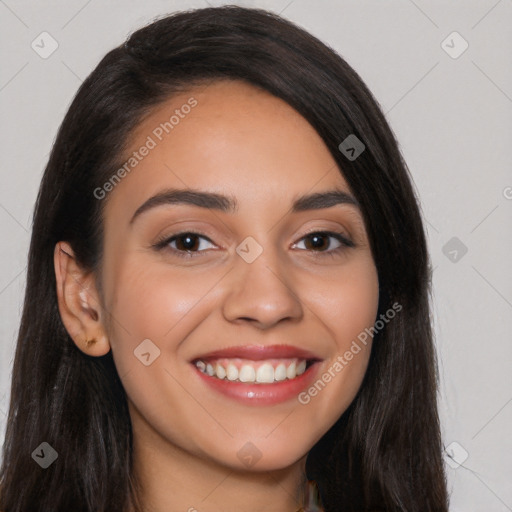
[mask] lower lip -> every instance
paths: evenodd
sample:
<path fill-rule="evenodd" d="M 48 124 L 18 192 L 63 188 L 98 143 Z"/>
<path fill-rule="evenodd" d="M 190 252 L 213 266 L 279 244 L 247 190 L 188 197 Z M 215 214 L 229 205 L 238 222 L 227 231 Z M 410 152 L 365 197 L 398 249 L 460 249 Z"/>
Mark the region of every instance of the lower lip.
<path fill-rule="evenodd" d="M 301 391 L 308 387 L 315 377 L 320 363 L 316 362 L 309 367 L 304 373 L 294 379 L 276 382 L 272 384 L 250 384 L 212 377 L 202 372 L 193 366 L 194 370 L 206 384 L 216 391 L 230 398 L 245 404 L 254 405 L 271 405 L 287 401 L 299 395 Z"/>

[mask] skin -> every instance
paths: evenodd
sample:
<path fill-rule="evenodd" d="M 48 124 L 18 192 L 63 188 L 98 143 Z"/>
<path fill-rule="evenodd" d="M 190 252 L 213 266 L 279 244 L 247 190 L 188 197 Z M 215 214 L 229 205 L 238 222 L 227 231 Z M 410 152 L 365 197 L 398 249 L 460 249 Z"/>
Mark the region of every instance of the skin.
<path fill-rule="evenodd" d="M 56 244 L 55 265 L 60 313 L 70 336 L 83 352 L 98 357 L 111 350 L 128 397 L 134 437 L 135 471 L 143 485 L 144 510 L 155 512 L 193 511 L 206 512 L 295 511 L 300 507 L 306 454 L 349 406 L 362 382 L 370 353 L 371 341 L 305 406 L 294 399 L 271 406 L 242 405 L 204 385 L 190 361 L 201 354 L 228 346 L 290 344 L 313 352 L 321 359 L 319 377 L 348 349 L 357 335 L 375 323 L 378 303 L 378 279 L 362 217 L 357 205 L 341 204 L 322 209 L 290 213 L 291 204 L 300 195 L 337 189 L 353 194 L 324 143 L 309 123 L 286 103 L 241 81 L 221 81 L 176 96 L 154 110 L 131 135 L 130 152 L 140 147 L 155 128 L 193 95 L 199 104 L 107 195 L 105 209 L 101 293 L 95 286 L 95 276 L 78 267 L 67 242 Z M 133 214 L 149 197 L 166 188 L 188 188 L 236 197 L 239 209 L 233 213 L 183 204 L 161 205 L 143 213 L 130 225 Z M 193 258 L 176 256 L 177 242 L 158 252 L 152 245 L 160 238 L 188 230 L 204 234 Z M 134 349 L 147 338 L 160 349 L 160 356 L 147 367 L 134 356 Z M 251 264 L 236 253 L 236 247 L 250 235 L 264 250 Z M 323 237 L 325 248 L 313 247 L 308 232 L 329 231 L 341 233 L 356 245 L 344 248 L 335 238 Z M 262 457 L 249 468 L 236 455 L 248 441 L 257 447 Z M 96 342 L 87 347 L 84 341 L 94 338 Z"/>

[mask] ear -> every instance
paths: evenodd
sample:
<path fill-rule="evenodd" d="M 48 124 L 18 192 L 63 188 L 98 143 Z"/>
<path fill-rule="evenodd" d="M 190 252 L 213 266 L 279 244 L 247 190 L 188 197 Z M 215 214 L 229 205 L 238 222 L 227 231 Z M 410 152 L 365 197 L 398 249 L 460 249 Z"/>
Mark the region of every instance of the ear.
<path fill-rule="evenodd" d="M 60 315 L 66 329 L 76 345 L 81 351 L 90 356 L 102 356 L 109 352 L 110 346 L 103 321 L 105 317 L 101 304 L 100 297 L 95 285 L 93 273 L 85 271 L 78 265 L 71 247 L 68 242 L 58 242 L 55 247 L 54 256 L 54 265 L 56 277 L 56 288 Z"/>

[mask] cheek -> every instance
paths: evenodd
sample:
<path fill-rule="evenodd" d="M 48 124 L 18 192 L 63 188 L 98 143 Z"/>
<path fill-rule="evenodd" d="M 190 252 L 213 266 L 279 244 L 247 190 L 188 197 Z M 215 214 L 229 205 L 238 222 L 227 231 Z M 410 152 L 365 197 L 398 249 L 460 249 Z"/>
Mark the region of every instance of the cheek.
<path fill-rule="evenodd" d="M 321 322 L 323 328 L 329 332 L 331 341 L 329 357 L 323 362 L 317 380 L 299 396 L 299 402 L 314 415 L 325 419 L 318 427 L 319 435 L 325 431 L 325 425 L 332 425 L 348 407 L 355 397 L 362 383 L 367 367 L 371 351 L 372 338 L 369 329 L 374 326 L 378 309 L 379 290 L 377 273 L 373 260 L 368 257 L 353 260 L 350 265 L 339 267 L 329 275 L 329 279 L 317 279 L 308 283 L 303 283 L 304 289 L 308 289 L 308 306 Z"/>
<path fill-rule="evenodd" d="M 112 314 L 111 345 L 114 362 L 128 397 L 151 425 L 175 439 L 180 438 L 182 443 L 187 442 L 180 433 L 188 432 L 187 413 L 201 414 L 194 401 L 183 399 L 189 396 L 182 387 L 189 377 L 184 364 L 183 348 L 186 352 L 188 336 L 211 312 L 218 300 L 216 296 L 216 284 L 222 276 L 222 272 L 209 272 L 173 267 L 162 262 L 148 263 L 148 259 L 136 254 L 118 261 L 110 276 L 110 310 Z M 168 419 L 168 408 L 170 404 L 177 413 L 172 422 Z"/>
<path fill-rule="evenodd" d="M 148 264 L 147 257 L 135 254 L 123 259 L 118 259 L 107 274 L 109 278 L 105 285 L 108 312 L 111 316 L 110 327 L 110 340 L 115 361 L 120 373 L 128 371 L 130 366 L 135 364 L 134 352 L 143 340 L 149 339 L 159 348 L 174 351 L 200 316 L 205 314 L 205 309 L 215 295 L 215 284 L 221 276 L 214 272 L 200 271 L 182 268 L 170 269 L 168 265 L 162 262 Z"/>
<path fill-rule="evenodd" d="M 307 290 L 308 304 L 311 309 L 330 332 L 337 346 L 337 351 L 344 351 L 359 334 L 369 327 L 374 325 L 378 309 L 379 289 L 377 272 L 372 259 L 368 255 L 360 258 L 354 258 L 349 265 L 337 267 L 326 277 L 319 279 L 311 279 L 309 283 L 304 282 L 302 286 Z"/>

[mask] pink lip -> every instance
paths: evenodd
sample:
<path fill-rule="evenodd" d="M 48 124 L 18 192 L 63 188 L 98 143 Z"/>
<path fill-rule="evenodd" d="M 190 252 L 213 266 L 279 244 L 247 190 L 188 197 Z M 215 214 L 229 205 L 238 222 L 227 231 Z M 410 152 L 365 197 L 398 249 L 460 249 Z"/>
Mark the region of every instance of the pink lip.
<path fill-rule="evenodd" d="M 213 351 L 201 356 L 194 358 L 194 361 L 198 360 L 207 361 L 212 359 L 227 358 L 234 358 L 247 359 L 255 361 L 278 358 L 294 358 L 310 360 L 319 360 L 320 358 L 311 352 L 289 345 L 273 345 L 269 346 L 253 345 L 248 345 L 244 346 L 235 346 L 224 349 Z"/>
<path fill-rule="evenodd" d="M 233 347 L 208 353 L 193 360 L 192 365 L 195 372 L 211 389 L 246 405 L 271 405 L 284 402 L 298 396 L 300 392 L 307 388 L 315 378 L 318 372 L 320 358 L 308 351 L 287 345 L 273 345 L 271 346 L 247 346 Z M 302 375 L 290 380 L 281 381 L 270 384 L 260 384 L 236 382 L 212 377 L 200 371 L 193 363 L 198 360 L 205 361 L 222 358 L 237 358 L 257 361 L 266 359 L 287 358 L 295 358 L 308 360 L 313 362 Z"/>

